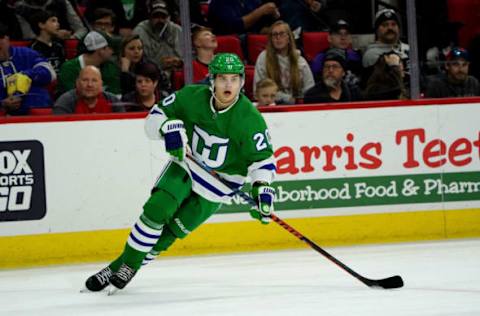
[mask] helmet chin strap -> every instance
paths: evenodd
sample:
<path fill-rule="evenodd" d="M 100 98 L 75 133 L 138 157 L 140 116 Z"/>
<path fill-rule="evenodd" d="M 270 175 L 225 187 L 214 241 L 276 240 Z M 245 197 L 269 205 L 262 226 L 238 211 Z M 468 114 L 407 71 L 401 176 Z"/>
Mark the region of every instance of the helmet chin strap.
<path fill-rule="evenodd" d="M 239 93 L 238 92 L 234 100 L 230 103 L 225 103 L 220 100 L 216 95 L 213 88 L 211 88 L 213 98 L 214 98 L 217 103 L 218 101 L 218 103 L 226 108 L 236 103 L 239 97 Z"/>

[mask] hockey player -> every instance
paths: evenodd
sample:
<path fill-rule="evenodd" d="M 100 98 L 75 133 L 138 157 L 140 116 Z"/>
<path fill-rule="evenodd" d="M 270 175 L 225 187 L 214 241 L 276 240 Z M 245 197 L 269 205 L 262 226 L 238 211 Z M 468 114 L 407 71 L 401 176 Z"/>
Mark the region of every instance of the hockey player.
<path fill-rule="evenodd" d="M 122 289 L 129 283 L 140 267 L 171 246 L 177 238 L 183 238 L 205 221 L 220 208 L 222 203 L 229 203 L 234 193 L 228 188 L 186 157 L 187 150 L 197 159 L 210 168 L 215 170 L 234 187 L 240 188 L 248 176 L 252 181 L 252 196 L 257 203 L 257 208 L 250 212 L 253 217 L 264 223 L 268 223 L 272 211 L 275 192 L 270 185 L 274 178 L 275 168 L 272 149 L 266 123 L 261 115 L 247 98 L 240 91 L 244 83 L 244 65 L 237 55 L 229 53 L 216 54 L 209 66 L 210 85 L 188 85 L 168 97 L 160 104 L 153 107 L 146 119 L 145 130 L 150 139 L 164 140 L 166 150 L 172 158 L 162 172 L 153 189 L 150 197 L 143 207 L 143 212 L 133 227 L 122 254 L 108 266 L 87 279 L 86 286 L 89 291 L 101 291 L 111 283 L 113 291 Z"/>

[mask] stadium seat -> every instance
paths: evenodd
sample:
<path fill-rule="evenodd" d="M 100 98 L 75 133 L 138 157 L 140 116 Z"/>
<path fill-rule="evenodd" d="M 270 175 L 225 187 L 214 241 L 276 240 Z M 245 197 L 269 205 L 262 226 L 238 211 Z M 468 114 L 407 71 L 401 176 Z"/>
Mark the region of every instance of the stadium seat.
<path fill-rule="evenodd" d="M 257 59 L 259 54 L 265 49 L 267 45 L 268 39 L 267 35 L 261 34 L 248 34 L 247 37 L 247 46 L 248 60 L 248 64 L 255 65 Z"/>
<path fill-rule="evenodd" d="M 208 16 L 208 4 L 209 6 L 208 2 L 202 2 L 200 4 L 200 8 L 201 14 L 206 20 Z"/>
<path fill-rule="evenodd" d="M 228 52 L 237 54 L 240 58 L 242 60 L 244 60 L 244 56 L 241 45 L 240 39 L 235 35 L 222 35 L 217 37 L 216 36 L 218 45 L 216 50 L 215 53 L 224 52 Z"/>
<path fill-rule="evenodd" d="M 65 41 L 64 39 L 64 44 L 65 56 L 67 60 L 70 59 L 71 59 L 77 56 L 77 48 L 79 41 L 78 39 L 66 39 Z"/>
<path fill-rule="evenodd" d="M 11 40 L 10 43 L 11 46 L 20 47 L 27 47 L 29 46 L 31 42 L 26 40 Z"/>
<path fill-rule="evenodd" d="M 458 31 L 458 39 L 460 47 L 468 48 L 472 39 L 477 35 L 480 28 L 478 22 L 479 15 L 480 9 L 480 0 L 471 1 L 473 0 L 448 0 L 448 18 L 449 22 L 456 23 L 454 22 L 460 23 L 463 25 Z"/>
<path fill-rule="evenodd" d="M 246 65 L 245 70 L 245 81 L 244 88 L 245 94 L 250 100 L 254 100 L 253 91 L 254 77 L 254 73 L 255 69 L 253 65 Z"/>
<path fill-rule="evenodd" d="M 325 50 L 329 47 L 328 36 L 328 32 L 304 32 L 302 35 L 302 39 L 304 51 L 304 55 L 306 59 L 309 63 L 313 60 L 316 55 L 322 51 Z"/>

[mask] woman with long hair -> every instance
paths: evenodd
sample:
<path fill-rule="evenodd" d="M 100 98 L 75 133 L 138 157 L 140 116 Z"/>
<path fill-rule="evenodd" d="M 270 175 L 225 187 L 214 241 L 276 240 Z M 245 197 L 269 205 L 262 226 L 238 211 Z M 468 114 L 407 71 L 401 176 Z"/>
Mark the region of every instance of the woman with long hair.
<path fill-rule="evenodd" d="M 135 70 L 138 64 L 140 64 L 145 58 L 144 56 L 143 43 L 138 35 L 131 35 L 124 38 L 121 44 L 120 56 L 119 60 L 119 64 L 121 71 L 121 84 L 122 94 L 126 94 L 130 92 L 135 90 Z"/>
<path fill-rule="evenodd" d="M 301 99 L 306 91 L 310 88 L 314 86 L 314 79 L 310 68 L 305 58 L 301 56 L 300 52 L 296 47 L 294 36 L 288 24 L 282 21 L 278 21 L 272 24 L 268 37 L 267 48 L 260 53 L 255 65 L 254 82 L 254 88 L 259 81 L 266 78 L 270 78 L 278 85 L 279 89 L 275 100 L 277 104 L 291 104 L 295 103 L 296 99 Z"/>

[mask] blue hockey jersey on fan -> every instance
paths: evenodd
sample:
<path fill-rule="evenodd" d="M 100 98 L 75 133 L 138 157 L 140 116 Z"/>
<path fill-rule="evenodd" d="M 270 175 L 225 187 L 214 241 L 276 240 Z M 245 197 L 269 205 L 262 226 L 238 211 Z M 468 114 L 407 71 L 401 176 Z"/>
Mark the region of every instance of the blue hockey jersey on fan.
<path fill-rule="evenodd" d="M 26 47 L 10 47 L 9 51 L 10 55 L 9 59 L 0 63 L 0 74 L 2 78 L 2 85 L 0 88 L 0 100 L 7 98 L 7 89 L 6 78 L 15 73 L 22 73 L 26 75 L 32 80 L 31 87 L 28 93 L 22 97 L 23 101 L 19 109 L 10 113 L 15 115 L 27 114 L 30 108 L 41 107 L 47 107 L 52 105 L 51 99 L 46 86 L 57 78 L 55 72 L 47 60 L 34 50 Z"/>

